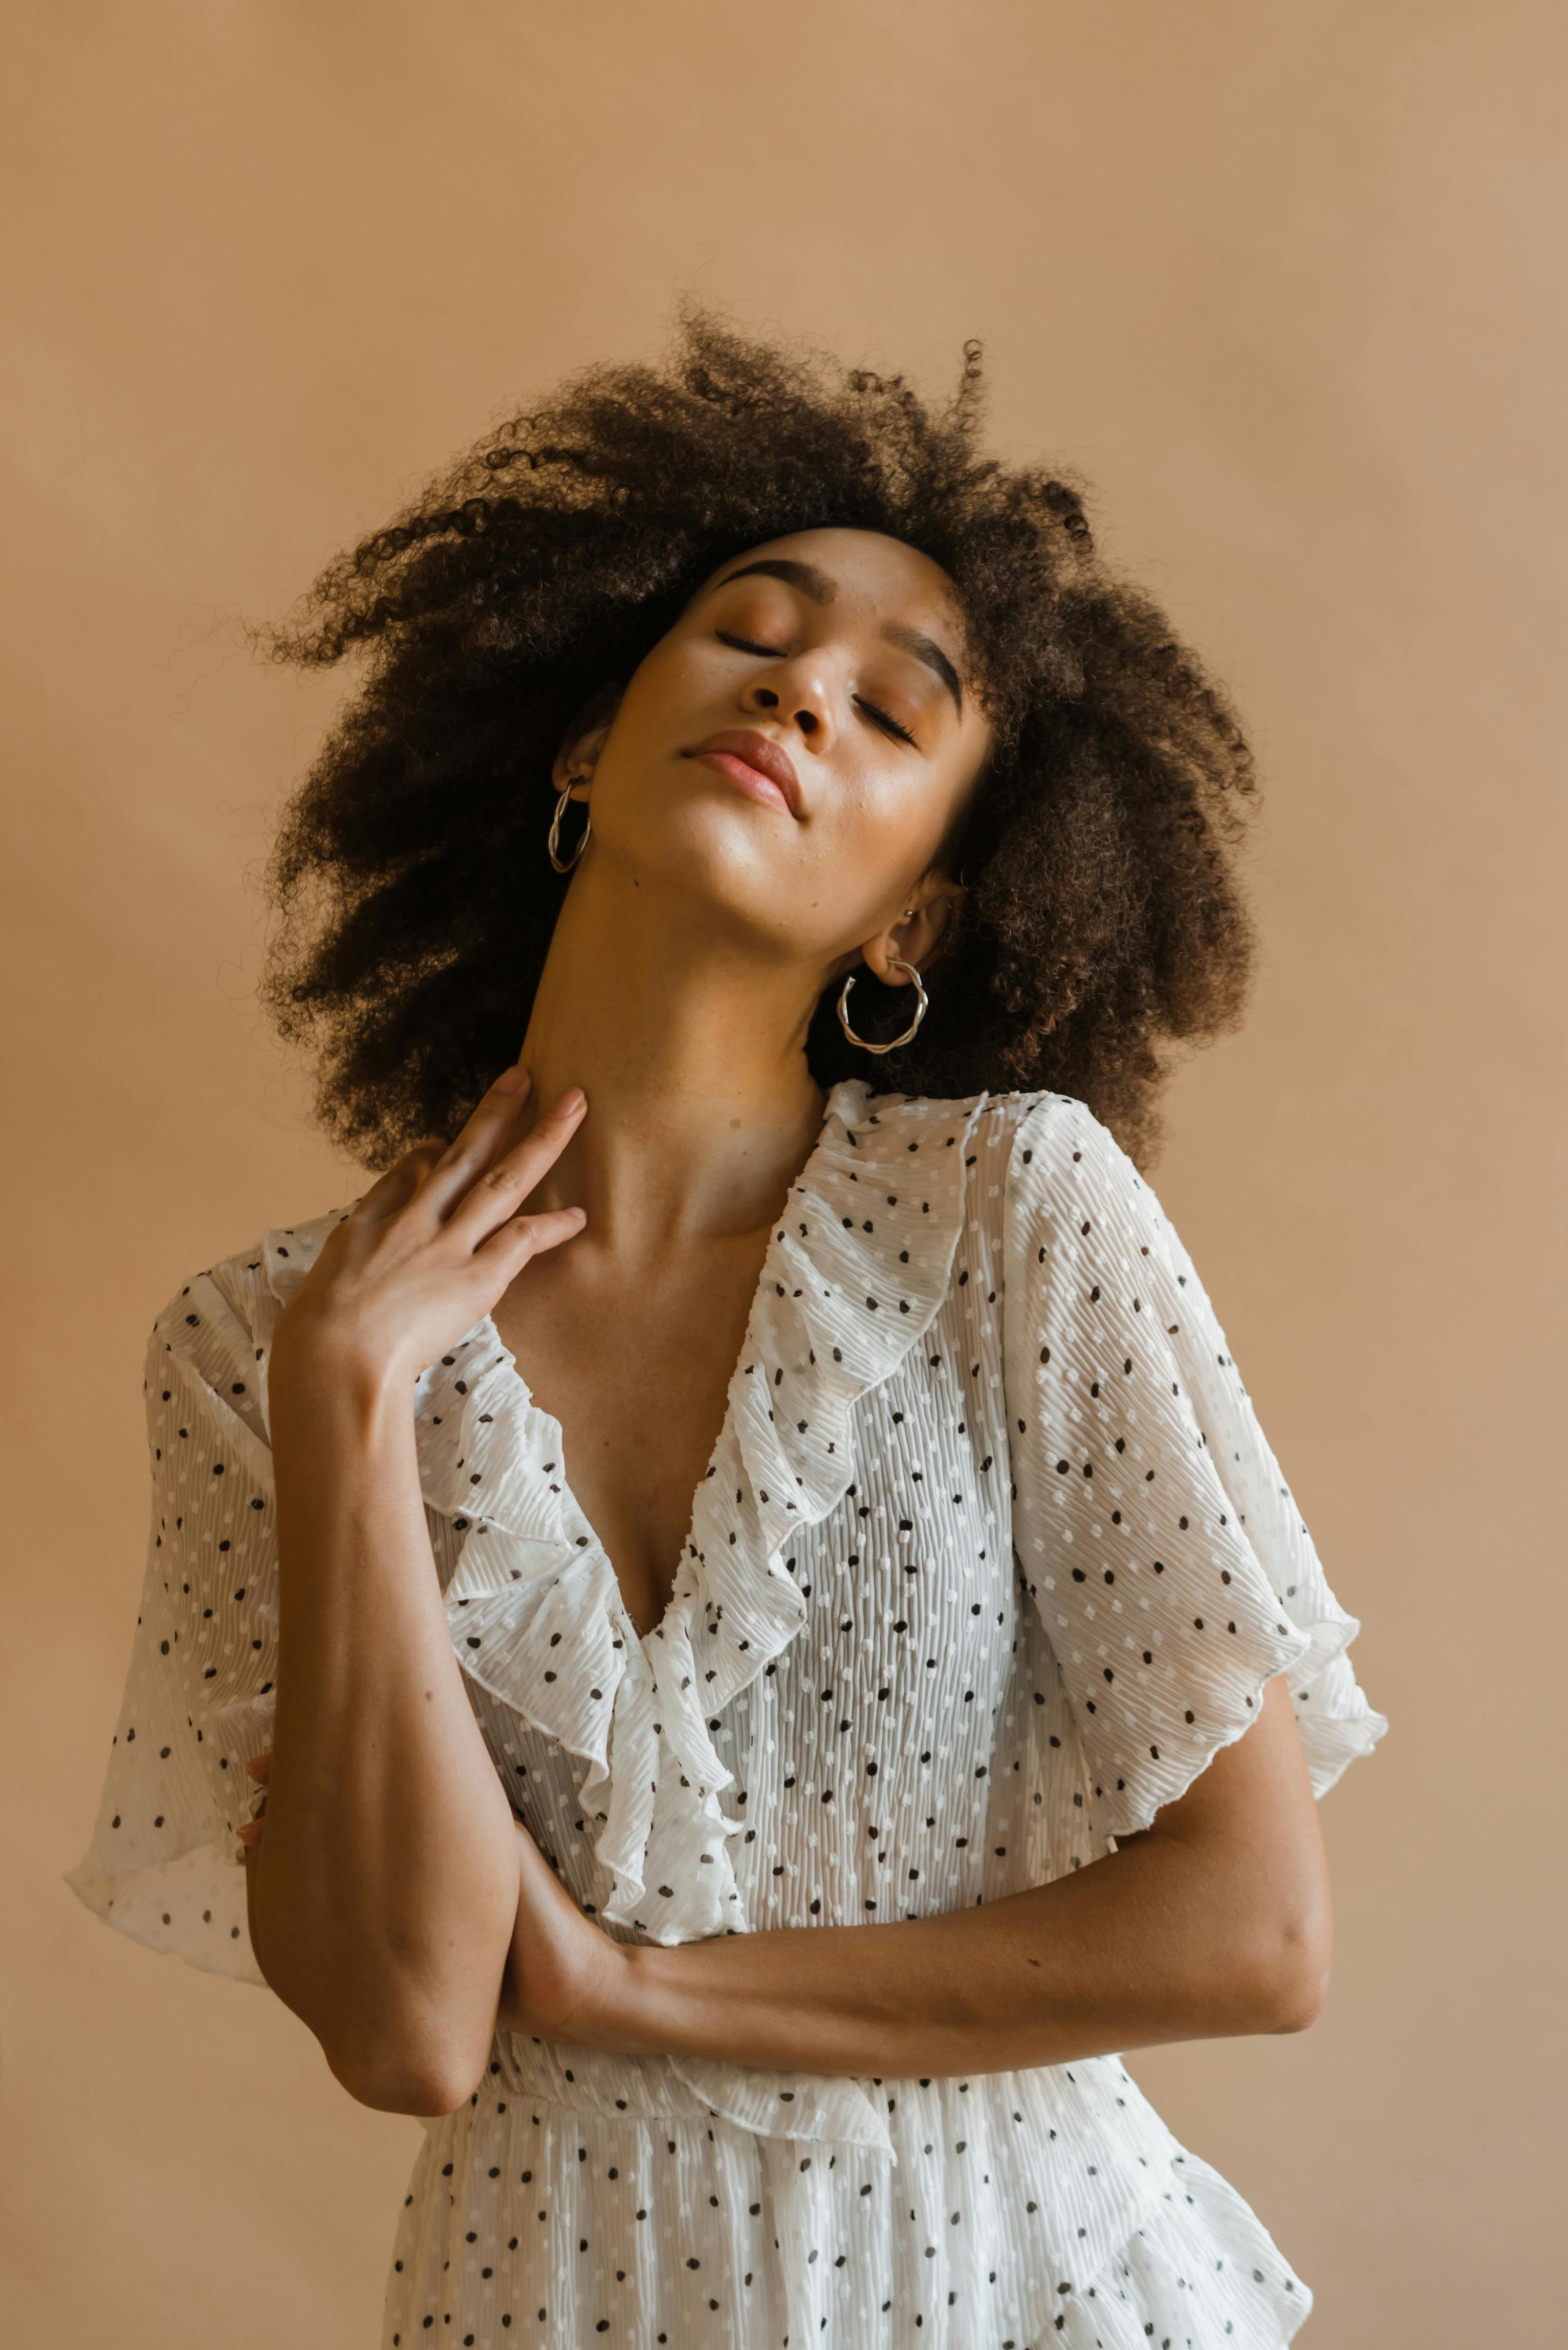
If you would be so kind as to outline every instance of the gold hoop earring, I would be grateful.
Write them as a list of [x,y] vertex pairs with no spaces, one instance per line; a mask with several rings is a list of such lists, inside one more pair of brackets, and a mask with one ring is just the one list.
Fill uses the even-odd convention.
[[877,1054],[885,1053],[910,1041],[918,1030],[928,1008],[928,996],[919,972],[912,964],[890,956],[889,961],[897,967],[909,972],[918,993],[919,1004],[911,1024],[902,1035],[881,1045],[858,1037],[850,1026],[846,1009],[849,991],[858,974],[856,971],[846,974],[840,992],[837,1008],[840,1024],[847,1039],[862,1049]]
[[591,816],[585,803],[585,827],[571,855],[563,860],[559,854],[561,818],[575,783],[587,779],[581,775],[571,777],[559,794],[549,831],[548,845],[551,862],[557,872],[570,871],[580,858],[591,834]]

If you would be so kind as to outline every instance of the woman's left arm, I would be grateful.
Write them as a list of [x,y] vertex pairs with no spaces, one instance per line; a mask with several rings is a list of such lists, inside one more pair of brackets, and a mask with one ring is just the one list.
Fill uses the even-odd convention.
[[1327,1863],[1284,1678],[1270,1682],[1254,1724],[1218,1753],[1189,1788],[1108,1857],[1048,1883],[972,1908],[903,1923],[767,1930],[673,1947],[617,1944],[582,1914],[524,1831],[523,1893],[498,2021],[500,2028],[625,2053],[681,2054],[828,2074],[933,2077],[1034,2067],[1177,2040],[1302,2030],[1319,2014],[1329,1972],[1331,1933]]

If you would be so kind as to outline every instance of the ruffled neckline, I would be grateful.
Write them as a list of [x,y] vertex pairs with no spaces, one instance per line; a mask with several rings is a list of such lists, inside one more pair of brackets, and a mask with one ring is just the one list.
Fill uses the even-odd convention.
[[[579,1792],[613,1889],[602,1917],[649,1939],[671,1944],[748,1927],[727,1844],[745,1825],[724,1814],[717,1798],[732,1777],[711,1741],[718,1714],[786,1647],[806,1620],[790,1542],[838,1504],[855,1474],[851,1414],[858,1399],[890,1375],[929,1326],[945,1295],[963,1218],[967,1142],[987,1095],[959,1101],[877,1094],[858,1077],[832,1087],[817,1140],[790,1191],[767,1247],[710,1467],[694,1496],[687,1543],[662,1618],[639,1638],[604,1546],[569,1489],[559,1422],[540,1405],[488,1314],[415,1384],[416,1441],[423,1497],[463,1538],[443,1596],[455,1655],[471,1679],[590,1765]],[[294,1292],[342,1210],[263,1241],[269,1286],[281,1300]]]

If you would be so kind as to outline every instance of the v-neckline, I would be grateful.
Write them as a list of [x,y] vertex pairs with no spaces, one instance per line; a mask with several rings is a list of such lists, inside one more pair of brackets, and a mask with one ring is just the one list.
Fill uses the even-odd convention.
[[[817,1140],[785,1198],[761,1268],[710,1471],[697,1486],[674,1593],[646,1637],[632,1623],[607,1555],[566,1481],[560,1421],[536,1403],[517,1359],[488,1315],[415,1384],[421,1482],[426,1503],[462,1538],[441,1590],[453,1651],[467,1679],[587,1765],[578,1794],[584,1820],[617,1889],[603,1909],[607,1923],[638,1925],[649,1887],[672,1887],[659,1939],[702,1939],[732,1928],[744,1914],[726,1845],[741,1824],[723,1813],[718,1793],[733,1775],[713,1743],[726,1709],[775,1663],[807,1624],[815,1576],[799,1546],[851,1493],[862,1437],[856,1413],[925,1338],[949,1294],[976,1153],[968,1148],[987,1096],[961,1100],[878,1095],[854,1077],[832,1088]],[[265,1238],[268,1279],[281,1300],[296,1287],[329,1221]]]
[[[489,1311],[474,1326],[472,1335],[482,1335],[496,1357],[514,1409],[525,1422],[530,1417],[550,1432],[564,1515],[575,1519],[607,1565],[616,1614],[644,1657],[652,1659],[654,1643],[661,1642],[690,1595],[682,1587],[682,1574],[692,1554],[701,1494],[715,1474],[734,1426],[737,1383],[754,1348],[761,1305],[778,1273],[776,1259],[783,1237],[774,1219],[751,1300],[740,1346],[726,1387],[725,1411],[703,1475],[694,1489],[685,1533],[675,1565],[670,1597],[657,1621],[646,1634],[639,1634],[624,1598],[614,1559],[576,1497],[568,1474],[563,1430],[557,1418],[536,1400],[528,1381]],[[841,1099],[847,1089],[867,1090],[863,1080],[845,1079],[829,1088],[816,1137],[805,1160],[789,1180],[785,1201],[805,1182],[824,1149],[835,1117],[842,1118]]]
[[474,1326],[500,1359],[501,1375],[511,1392],[512,1406],[524,1420],[531,1419],[548,1433],[564,1519],[597,1548],[608,1566],[615,1614],[642,1652],[648,1655],[650,1644],[662,1638],[682,1600],[681,1570],[689,1556],[699,1496],[713,1473],[732,1425],[734,1377],[750,1348],[753,1321],[776,1240],[771,1239],[727,1391],[725,1412],[706,1471],[694,1492],[669,1599],[656,1624],[645,1634],[639,1634],[624,1598],[614,1560],[574,1491],[567,1470],[564,1435],[559,1419],[537,1401],[513,1353],[488,1313]]

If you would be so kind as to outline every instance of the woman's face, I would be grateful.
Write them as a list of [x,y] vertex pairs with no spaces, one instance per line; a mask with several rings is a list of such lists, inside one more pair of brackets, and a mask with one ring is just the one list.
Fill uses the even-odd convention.
[[[705,920],[797,954],[825,979],[857,961],[862,945],[924,903],[929,912],[899,948],[910,961],[930,951],[954,892],[934,860],[984,765],[991,738],[966,676],[962,626],[948,576],[927,556],[880,533],[835,528],[807,531],[765,543],[719,566],[631,677],[599,745],[588,792],[596,854],[702,902]],[[587,763],[583,756],[557,764],[557,782]]]

